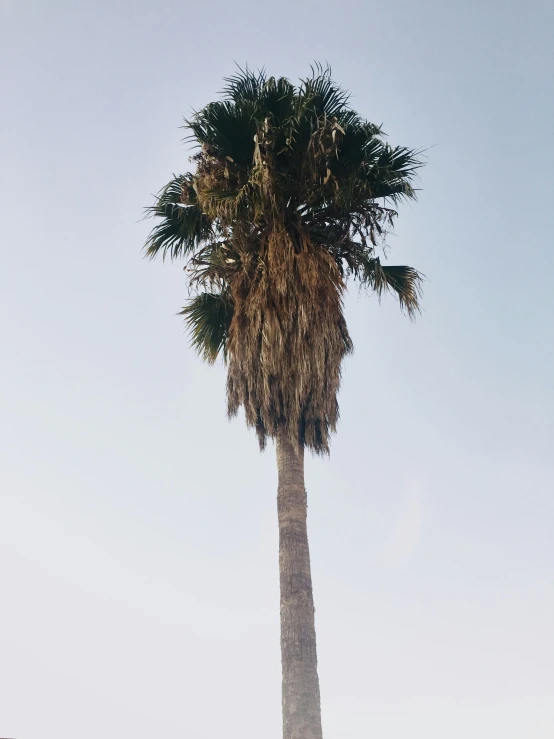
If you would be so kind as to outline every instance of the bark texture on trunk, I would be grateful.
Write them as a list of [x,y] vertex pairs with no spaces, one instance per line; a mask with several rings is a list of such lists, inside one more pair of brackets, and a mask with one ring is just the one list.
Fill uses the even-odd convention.
[[317,668],[316,643],[313,597],[306,521],[307,515],[307,499],[304,483],[304,450],[297,451],[283,434],[277,434],[279,550],[282,677],[283,739],[322,739],[320,696]]

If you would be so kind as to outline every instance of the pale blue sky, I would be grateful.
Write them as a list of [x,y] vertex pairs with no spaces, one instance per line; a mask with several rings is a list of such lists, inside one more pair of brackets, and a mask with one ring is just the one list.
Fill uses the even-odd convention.
[[552,177],[554,166],[553,8],[546,2],[483,2],[231,2],[3,0],[0,19],[2,107],[0,144],[2,216],[0,442],[0,735],[25,739],[146,739],[162,733],[166,739],[279,739],[281,730],[274,449],[262,454],[241,421],[226,422],[223,368],[207,368],[193,356],[176,313],[187,295],[181,266],[143,261],[139,250],[151,224],[139,220],[153,193],[189,164],[179,128],[183,115],[215,98],[235,60],[295,79],[307,73],[311,60],[330,61],[336,79],[353,91],[352,104],[371,121],[383,123],[392,143],[428,148],[419,204],[402,207],[389,263],[409,263],[427,274],[423,316],[412,325],[391,298],[379,303],[352,291],[346,313],[357,350],[345,365],[340,428],[329,460],[307,460],[307,480],[325,735],[329,739],[468,739],[550,739],[554,734],[554,463]]

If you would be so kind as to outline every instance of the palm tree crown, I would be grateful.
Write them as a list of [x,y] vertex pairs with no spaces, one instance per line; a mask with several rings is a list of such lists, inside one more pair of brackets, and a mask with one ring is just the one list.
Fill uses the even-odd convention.
[[420,162],[417,151],[385,143],[381,128],[364,120],[348,106],[348,94],[332,81],[329,70],[318,67],[296,87],[289,80],[241,70],[226,81],[223,99],[206,106],[185,123],[199,149],[192,159],[196,171],[172,178],[148,212],[162,220],[153,228],[146,245],[147,255],[188,259],[187,270],[195,295],[182,311],[191,329],[193,344],[204,359],[212,363],[221,353],[228,366],[227,397],[230,416],[243,406],[248,424],[256,429],[261,447],[282,428],[294,446],[306,446],[319,453],[328,451],[329,437],[337,422],[341,359],[353,349],[342,311],[342,298],[348,276],[378,292],[393,291],[411,317],[418,310],[421,276],[411,267],[382,265],[375,251],[396,217],[394,207],[402,198],[414,198],[413,179]]

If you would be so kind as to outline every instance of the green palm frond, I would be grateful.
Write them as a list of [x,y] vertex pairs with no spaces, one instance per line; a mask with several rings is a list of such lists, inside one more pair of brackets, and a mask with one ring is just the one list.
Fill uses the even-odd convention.
[[[337,117],[338,118],[348,110],[348,102],[350,98],[350,93],[343,89],[332,80],[331,75],[331,69],[329,66],[325,67],[316,63],[312,68],[312,76],[303,80],[300,87],[299,93],[309,104],[317,116]],[[348,111],[352,114],[357,117],[353,111]]]
[[375,199],[388,198],[396,202],[403,198],[415,198],[415,193],[412,184],[418,169],[423,165],[419,157],[420,152],[411,150],[402,146],[393,147],[383,143],[382,147],[374,146],[370,156],[366,155],[362,169],[362,178]]
[[265,69],[261,68],[258,72],[254,72],[246,66],[243,70],[239,65],[238,70],[234,75],[224,78],[225,85],[222,91],[226,98],[240,104],[245,101],[253,103],[257,103],[267,80]]
[[196,194],[191,183],[191,175],[181,175],[173,179],[160,193],[155,204],[147,209],[147,214],[151,216],[161,218],[161,222],[153,228],[147,239],[145,246],[146,256],[153,258],[161,253],[164,259],[167,255],[172,259],[185,256],[195,249],[202,241],[209,238],[212,234],[212,222],[202,211],[196,199]]
[[365,270],[364,281],[371,286],[380,299],[384,292],[389,291],[397,295],[401,308],[405,309],[409,316],[413,319],[420,310],[419,300],[421,296],[423,276],[416,269],[406,266],[385,266],[381,265],[379,258],[374,258]]
[[192,131],[187,140],[212,148],[214,154],[218,154],[229,161],[244,165],[251,164],[254,151],[254,137],[257,131],[256,112],[257,108],[255,104],[247,100],[236,103],[230,100],[212,102],[194,115],[192,119],[185,121],[185,127]]
[[202,359],[209,363],[214,363],[221,352],[226,359],[226,346],[229,327],[232,316],[232,304],[228,296],[222,293],[212,293],[204,292],[191,299],[179,314],[184,316],[191,336],[191,344]]
[[267,77],[264,68],[255,73],[247,67],[243,69],[239,67],[237,73],[225,79],[226,84],[223,90],[227,101],[232,101],[235,106],[243,109],[248,105],[248,110],[258,124],[262,122],[270,117],[273,125],[280,125],[290,120],[294,113],[295,107],[294,102],[296,90],[293,84],[286,78]]

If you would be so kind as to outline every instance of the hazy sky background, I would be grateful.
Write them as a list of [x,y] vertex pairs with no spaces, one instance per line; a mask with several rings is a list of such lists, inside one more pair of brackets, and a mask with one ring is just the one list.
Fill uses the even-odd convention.
[[225,417],[224,369],[203,366],[190,350],[178,312],[187,296],[182,266],[143,261],[140,250],[151,224],[141,220],[142,209],[173,174],[189,168],[181,117],[216,97],[235,60],[298,80],[313,60],[330,61],[335,79],[353,91],[352,103],[367,119],[383,123],[391,142],[428,149],[419,203],[402,207],[388,263],[409,263],[427,274],[423,316],[412,325],[390,297],[379,303],[351,290],[346,311],[357,352],[345,364],[340,426],[329,460],[307,460],[307,484],[325,737],[335,739],[550,739],[554,736],[553,255],[554,7],[549,2],[449,1],[234,2],[3,0],[0,19],[1,68],[0,173],[2,215],[0,441],[0,736],[21,739],[178,739],[278,739],[281,734],[276,489],[273,447],[260,456],[254,435]]

